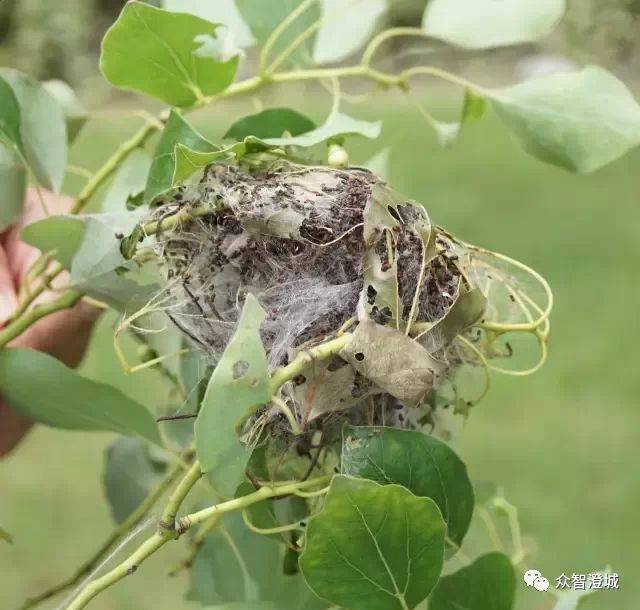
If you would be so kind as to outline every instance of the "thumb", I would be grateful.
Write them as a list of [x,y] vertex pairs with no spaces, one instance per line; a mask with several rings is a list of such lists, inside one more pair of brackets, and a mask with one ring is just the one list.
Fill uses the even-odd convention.
[[17,305],[17,299],[13,277],[10,270],[9,263],[6,253],[2,245],[0,243],[0,327],[11,317]]

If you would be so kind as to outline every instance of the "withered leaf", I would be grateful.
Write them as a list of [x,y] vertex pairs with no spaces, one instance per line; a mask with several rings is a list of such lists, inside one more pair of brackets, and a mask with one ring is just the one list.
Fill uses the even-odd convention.
[[348,363],[342,362],[343,366],[332,371],[332,362],[321,361],[312,363],[302,371],[304,382],[295,386],[293,391],[296,402],[302,405],[304,422],[305,424],[323,414],[347,409],[363,399],[368,393],[366,388],[356,388],[356,371]]
[[460,278],[456,299],[445,315],[418,340],[430,353],[437,351],[450,344],[457,335],[474,323],[482,316],[486,305],[486,298],[479,288],[468,289]]
[[377,386],[398,399],[407,406],[416,406],[433,386],[436,379],[444,371],[445,365],[434,359],[424,347],[409,337],[398,331],[375,323],[369,320],[363,320],[354,333],[353,339],[340,353],[358,372]]

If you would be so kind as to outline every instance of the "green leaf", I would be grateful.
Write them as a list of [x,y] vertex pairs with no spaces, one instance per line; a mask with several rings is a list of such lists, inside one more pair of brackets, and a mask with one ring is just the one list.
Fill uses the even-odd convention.
[[110,506],[113,518],[116,523],[122,523],[143,501],[161,479],[166,467],[166,462],[153,458],[148,445],[136,438],[121,437],[107,448],[105,456],[105,467],[103,475],[103,483],[106,497]]
[[375,138],[379,136],[381,129],[381,122],[365,122],[339,113],[332,116],[320,127],[308,132],[295,136],[283,138],[268,138],[262,139],[252,136],[246,137],[243,141],[234,143],[227,147],[209,152],[199,152],[181,144],[176,145],[174,153],[175,159],[175,168],[172,181],[172,187],[182,183],[195,173],[214,162],[224,158],[237,159],[251,152],[262,152],[270,149],[286,146],[312,147],[330,140],[343,138],[348,135],[361,135],[371,138]]
[[121,311],[133,311],[143,306],[161,290],[158,269],[150,264],[139,266],[133,262],[125,260],[120,251],[120,236],[129,233],[140,219],[140,212],[122,212],[118,213],[50,216],[25,227],[21,234],[23,240],[44,252],[55,251],[55,257],[63,266],[71,271],[71,285],[88,295],[101,300]]
[[309,118],[292,109],[284,107],[267,109],[239,120],[234,123],[223,137],[240,141],[249,136],[263,139],[281,137],[286,131],[293,137],[313,130],[316,126]]
[[551,33],[565,12],[566,0],[537,0],[533,2],[524,2],[520,0],[475,0],[471,3],[466,0],[429,0],[423,16],[423,30],[432,37],[469,49],[480,49],[532,42]]
[[[266,2],[262,0],[236,0],[236,6],[258,43],[263,45],[277,26],[305,0],[279,0],[275,2]],[[321,18],[321,12],[319,3],[314,3],[283,32],[273,50],[269,59],[273,60],[283,51],[301,34]],[[311,63],[312,57],[314,36],[310,36],[291,56],[287,63],[298,65]]]
[[26,185],[26,174],[24,166],[16,152],[0,144],[0,232],[4,231],[7,227],[15,223],[19,218],[22,212],[24,202]]
[[[246,527],[239,512],[226,516],[207,538],[190,571],[191,584],[187,599],[205,604],[222,604],[214,608],[225,608],[242,610],[246,607],[258,610],[319,610],[327,607],[313,594],[300,574],[286,575],[281,571],[285,549],[284,544],[279,544],[269,537],[254,533]],[[255,509],[268,510],[268,503],[260,502]],[[251,518],[255,519],[255,511]]]
[[66,120],[67,128],[67,136],[69,144],[74,141],[88,119],[88,114],[73,90],[68,84],[63,81],[54,79],[42,83],[43,86],[59,104],[63,111]]
[[514,133],[527,152],[539,159],[573,171],[588,172],[596,170],[621,156],[640,143],[640,107],[626,86],[614,76],[602,68],[591,66],[576,72],[555,74],[532,79],[514,86],[487,92],[493,107],[499,116]]
[[207,606],[202,609],[204,610],[282,610],[282,608],[273,602],[261,601],[243,601],[239,602],[233,602],[212,606]]
[[223,92],[234,80],[238,63],[238,56],[223,60],[216,40],[218,25],[190,14],[165,11],[141,2],[133,1],[126,4],[118,19],[107,32],[103,40],[100,64],[103,75],[112,84],[118,87],[143,93],[177,107],[188,107],[208,96]]
[[168,190],[174,185],[174,174],[176,163],[175,150],[177,145],[182,145],[191,150],[202,152],[208,152],[216,150],[215,146],[198,133],[177,111],[172,110],[155,150],[145,189],[144,199],[147,203]]
[[71,267],[71,279],[74,285],[81,285],[96,277],[130,265],[124,258],[120,250],[120,236],[130,234],[143,216],[143,212],[122,212],[118,213],[96,214],[82,215],[84,226],[82,243],[73,260]]
[[414,608],[429,594],[439,578],[443,563],[445,524],[435,503],[430,498],[418,497],[399,485],[381,486],[374,482],[339,475],[334,477],[323,510],[309,522],[305,549],[300,560],[300,567],[307,582],[316,594],[332,603],[350,610],[405,610]]
[[487,104],[485,98],[470,90],[471,89],[466,89],[463,103],[462,116],[462,120],[463,124],[467,120],[473,119],[477,120],[483,118]]
[[11,544],[13,543],[13,539],[12,537],[7,531],[0,527],[0,540],[3,540],[8,543]]
[[269,402],[271,398],[265,353],[259,333],[260,326],[266,315],[255,297],[250,293],[246,299],[236,332],[226,348],[211,377],[195,426],[197,456],[204,472],[208,472],[214,487],[224,495],[231,495],[241,479],[251,451],[241,445],[236,432],[236,426],[241,420],[260,406]]
[[62,216],[51,216],[28,225],[21,230],[21,239],[26,243],[41,250],[44,254],[55,250],[55,257],[66,269],[70,269],[75,255],[79,249],[84,238],[84,217],[76,216],[60,215]]
[[11,146],[15,146],[18,150],[23,151],[23,146],[20,131],[20,106],[12,87],[6,80],[0,77],[0,137],[3,142]]
[[512,610],[514,606],[516,579],[513,567],[508,557],[500,553],[492,553],[481,556],[470,565],[456,572],[441,579],[431,595],[429,602],[429,610]]
[[268,144],[264,141],[249,135],[243,142],[236,142],[224,148],[211,151],[212,152],[201,152],[195,151],[179,143],[175,149],[175,167],[172,184],[174,186],[184,183],[190,176],[213,163],[224,159],[233,160],[237,160],[250,153],[258,153],[267,151],[274,148],[278,148],[277,145]]
[[67,135],[64,113],[58,102],[42,85],[16,70],[2,69],[0,73],[0,79],[10,86],[20,106],[19,123],[19,136],[16,132],[15,113],[11,100],[9,100],[9,108],[2,113],[6,115],[0,124],[0,128],[15,145],[40,184],[46,188],[55,192],[59,192],[64,176],[67,160]]
[[370,122],[357,119],[338,112],[330,115],[324,124],[313,130],[294,137],[280,138],[265,138],[263,142],[270,145],[277,146],[292,146],[311,147],[331,139],[340,139],[350,135],[358,135],[373,139],[379,137],[382,125],[381,121]]
[[0,352],[0,392],[8,403],[17,410],[37,421],[53,427],[72,430],[110,431],[130,436],[138,436],[161,446],[157,427],[152,415],[142,406],[113,387],[86,379],[51,356],[31,349],[6,349]]
[[319,64],[339,62],[347,58],[363,46],[371,36],[390,6],[388,0],[350,0],[346,2],[342,0],[321,0],[323,22],[317,34],[313,56],[314,61]]
[[404,486],[417,496],[431,498],[438,506],[447,525],[447,538],[460,547],[470,524],[474,505],[474,493],[465,465],[451,448],[443,442],[419,432],[381,427],[358,427],[346,426],[343,431],[342,460],[342,473],[375,481],[381,484],[396,484]]
[[272,540],[250,531],[244,524],[240,514],[235,513],[227,516],[207,538],[194,563],[191,573],[191,584],[187,599],[205,604],[218,604],[226,602],[256,601],[275,596],[273,585],[275,579],[272,569],[280,563],[281,549]]
[[162,7],[167,10],[189,13],[211,22],[224,24],[224,29],[219,32],[220,37],[226,42],[230,38],[230,45],[245,48],[255,45],[256,41],[235,5],[234,0],[215,0],[215,2],[204,2],[200,0],[163,0]]
[[124,163],[119,167],[102,202],[102,212],[123,212],[131,201],[136,199],[144,192],[152,161],[150,156],[144,150],[138,149],[131,153]]

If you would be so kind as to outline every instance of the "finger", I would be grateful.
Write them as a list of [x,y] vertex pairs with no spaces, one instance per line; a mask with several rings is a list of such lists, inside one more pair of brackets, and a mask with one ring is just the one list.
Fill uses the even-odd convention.
[[15,289],[14,279],[10,267],[8,258],[4,248],[0,244],[0,327],[11,317],[17,306],[17,297]]
[[29,268],[40,255],[40,251],[24,243],[20,237],[21,230],[29,224],[46,217],[45,207],[51,215],[63,214],[69,211],[73,202],[71,198],[55,195],[43,189],[28,188],[25,200],[24,212],[19,222],[8,231],[4,240],[7,256],[10,262],[12,274],[17,285],[21,284]]
[[47,353],[57,358],[68,366],[73,367],[77,366],[82,358],[86,349],[94,322],[99,317],[101,310],[80,300],[72,309],[63,311],[50,315],[33,325],[11,343],[13,347],[33,348]]

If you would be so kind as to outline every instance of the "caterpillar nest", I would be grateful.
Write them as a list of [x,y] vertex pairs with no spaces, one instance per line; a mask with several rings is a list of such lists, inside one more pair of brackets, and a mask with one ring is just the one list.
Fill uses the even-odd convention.
[[[337,434],[344,423],[424,428],[446,437],[451,434],[441,415],[452,407],[456,414],[464,413],[470,402],[460,396],[455,372],[464,365],[486,367],[488,359],[510,355],[511,348],[495,341],[502,333],[481,328],[487,320],[501,318],[526,324],[540,308],[530,309],[519,295],[519,285],[508,266],[499,269],[488,253],[462,243],[432,222],[423,206],[400,196],[369,170],[302,166],[282,161],[262,169],[246,169],[229,163],[208,166],[199,184],[180,188],[153,213],[156,220],[181,211],[194,211],[189,220],[157,236],[157,250],[166,263],[168,284],[173,303],[167,313],[176,325],[216,363],[233,333],[246,295],[252,292],[267,313],[261,334],[270,369],[285,365],[299,352],[348,332],[353,338],[332,360],[310,362],[300,374],[281,388],[279,398],[297,421],[298,444],[311,446],[314,433],[320,433],[325,442]],[[266,437],[293,438],[291,419],[267,404],[245,423],[243,440],[252,446]]]

